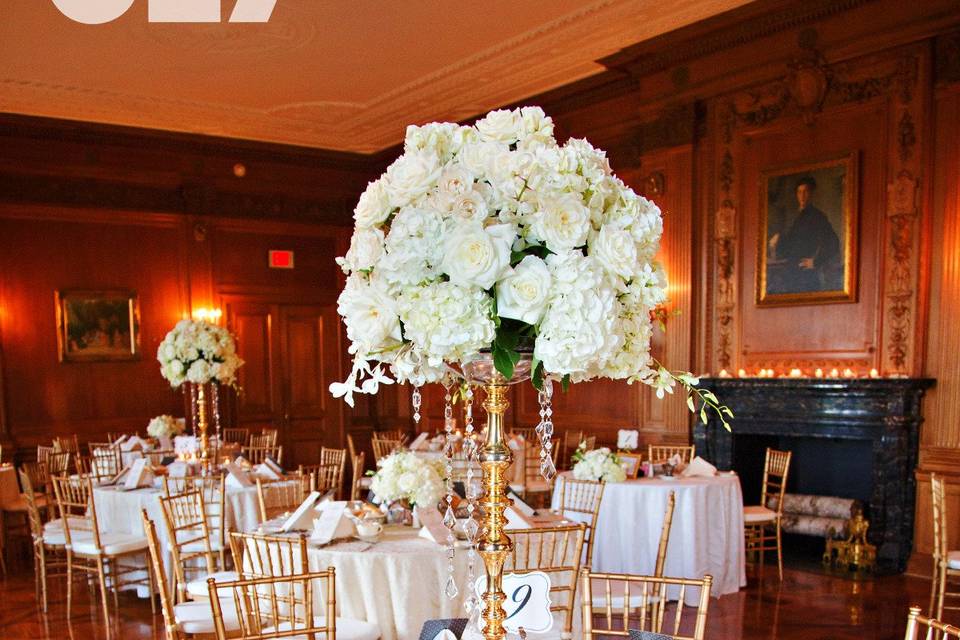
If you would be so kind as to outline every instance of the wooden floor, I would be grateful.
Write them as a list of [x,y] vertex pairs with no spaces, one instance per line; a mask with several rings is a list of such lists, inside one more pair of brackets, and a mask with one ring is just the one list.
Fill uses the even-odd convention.
[[[782,585],[768,567],[764,581],[751,574],[748,587],[739,593],[713,600],[710,605],[707,639],[712,640],[832,640],[853,639],[901,640],[903,636],[907,609],[910,604],[927,605],[929,582],[918,578],[895,576],[860,582],[787,568]],[[82,588],[71,619],[66,619],[62,591],[54,587],[50,613],[43,615],[35,602],[33,576],[20,570],[0,581],[0,640],[24,639],[121,640],[146,639],[164,640],[160,614],[151,617],[149,603],[129,595],[121,595],[121,614],[108,626],[103,623],[99,607]]]

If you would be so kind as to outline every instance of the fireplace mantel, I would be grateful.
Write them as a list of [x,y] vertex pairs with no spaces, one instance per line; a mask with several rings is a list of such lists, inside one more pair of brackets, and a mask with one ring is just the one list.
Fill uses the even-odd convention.
[[712,378],[701,380],[701,386],[712,391],[736,414],[728,433],[714,416],[706,425],[698,423],[694,429],[694,440],[699,452],[721,469],[730,469],[733,462],[737,435],[752,435],[870,441],[873,459],[869,513],[871,524],[869,540],[878,547],[878,565],[885,570],[904,571],[912,548],[915,490],[914,470],[917,464],[919,427],[922,422],[921,399],[934,380],[910,378],[829,379],[781,378]]

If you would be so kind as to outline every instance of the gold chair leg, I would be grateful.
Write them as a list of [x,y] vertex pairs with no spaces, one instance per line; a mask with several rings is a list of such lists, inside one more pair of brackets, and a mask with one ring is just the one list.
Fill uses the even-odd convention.
[[151,610],[152,614],[156,615],[155,600],[155,594],[157,593],[156,586],[156,582],[153,570],[151,566],[149,555],[145,556],[147,570],[149,595],[151,606]]
[[71,550],[67,550],[67,619],[71,617],[72,598],[73,578],[73,558]]
[[111,584],[113,588],[113,599],[115,609],[119,616],[119,604],[118,600],[119,588],[119,576],[117,572],[117,560],[113,557],[109,562]]
[[104,562],[102,558],[98,557],[96,558],[97,563],[99,583],[99,588],[101,596],[102,606],[105,622],[109,623],[110,618],[108,608],[108,596],[106,588],[106,578],[104,568]]
[[931,584],[930,603],[928,609],[930,611],[930,615],[936,617],[935,609],[936,601],[937,587],[939,583],[939,568],[937,563],[935,560],[933,574],[931,580]]
[[782,583],[783,577],[782,549],[781,532],[781,528],[778,521],[776,525],[776,542],[777,548],[778,570],[779,579]]

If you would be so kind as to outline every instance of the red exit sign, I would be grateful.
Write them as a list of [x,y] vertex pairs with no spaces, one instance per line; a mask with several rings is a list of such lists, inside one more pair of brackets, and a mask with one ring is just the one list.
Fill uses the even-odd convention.
[[270,268],[283,269],[294,269],[294,252],[290,250],[268,250],[268,264]]

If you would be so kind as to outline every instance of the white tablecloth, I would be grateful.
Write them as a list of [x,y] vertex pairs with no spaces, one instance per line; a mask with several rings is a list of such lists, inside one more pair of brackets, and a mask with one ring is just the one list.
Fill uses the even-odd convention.
[[[320,548],[312,547],[308,550],[311,570],[322,570],[331,566],[336,569],[338,611],[340,616],[368,621],[380,625],[382,640],[417,640],[423,624],[428,619],[467,617],[463,605],[466,596],[464,586],[467,573],[467,550],[458,548],[455,558],[455,577],[460,592],[452,601],[443,592],[447,577],[447,562],[444,547],[418,536],[418,530],[410,527],[387,526],[378,543],[372,546],[360,541],[343,542]],[[475,575],[485,575],[482,560],[476,555]]]
[[[654,571],[661,529],[670,491],[676,492],[676,503],[664,570],[666,577],[701,578],[708,573],[713,576],[712,596],[718,596],[736,592],[746,584],[742,493],[738,476],[720,475],[710,478],[683,478],[671,481],[647,478],[605,485],[594,541],[593,571],[649,575]],[[553,498],[552,508],[558,508],[560,496],[559,483],[566,474],[561,474]],[[588,521],[579,514],[568,513],[567,517],[581,521]],[[689,593],[689,604],[696,604],[697,593]]]

